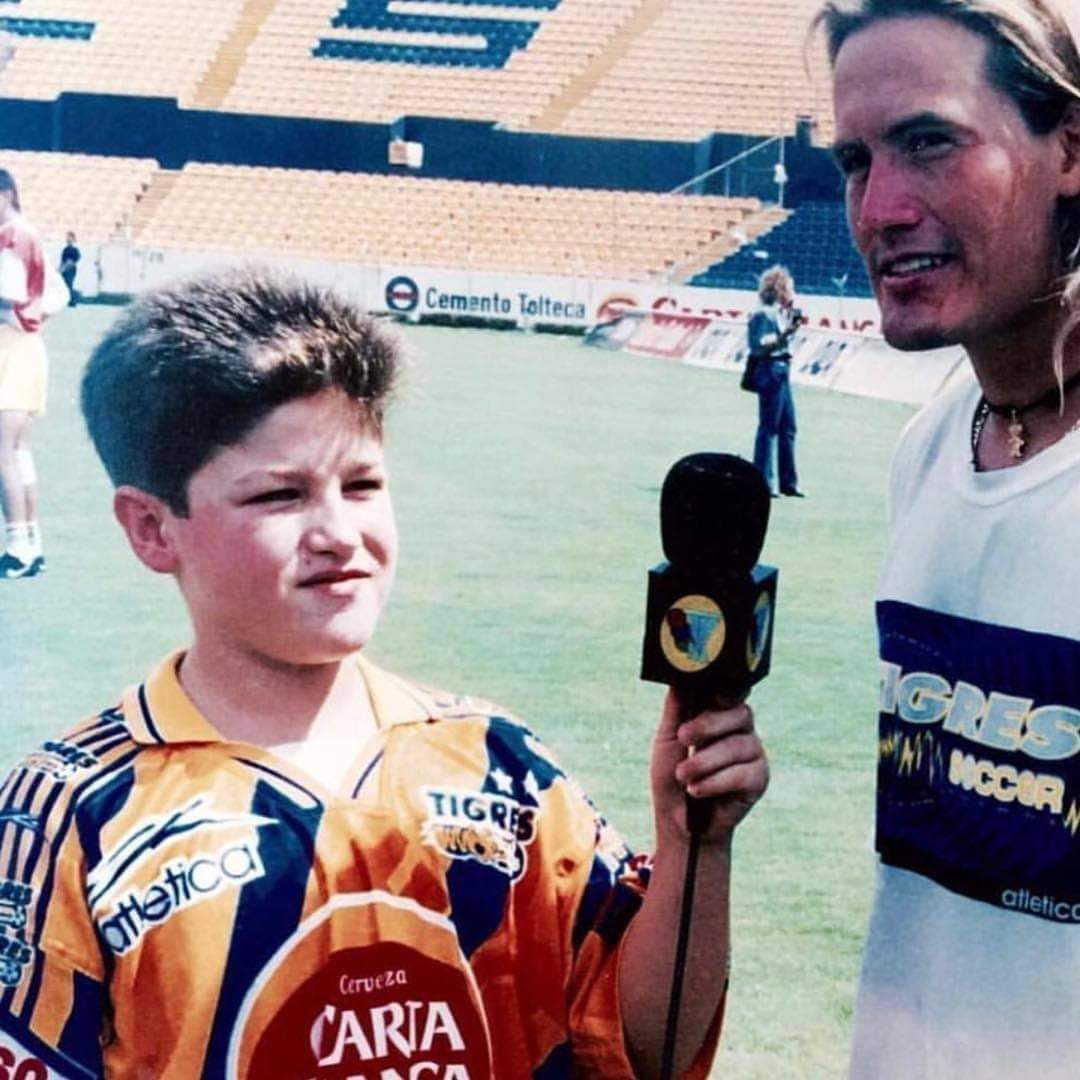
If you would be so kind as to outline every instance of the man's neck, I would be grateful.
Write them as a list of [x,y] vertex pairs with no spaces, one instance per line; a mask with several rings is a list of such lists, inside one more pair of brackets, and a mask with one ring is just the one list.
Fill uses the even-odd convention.
[[[1075,430],[1080,420],[1080,385],[1071,385],[1063,400],[1054,390],[1060,384],[1053,360],[1055,343],[1063,325],[1063,308],[1056,301],[1043,306],[1019,332],[1000,332],[990,340],[968,345],[968,351],[985,400],[995,408],[982,425],[975,457],[980,469],[991,470],[1022,464]],[[1065,351],[1062,384],[1080,371],[1080,346]]]
[[[1037,399],[1054,385],[1053,359],[1055,342],[1064,323],[1064,310],[1055,298],[1045,302],[1032,309],[1023,322],[1004,328],[998,328],[984,339],[964,343],[984,395],[992,404],[1007,404],[1021,406]],[[1080,354],[1067,357],[1066,378],[1073,363],[1080,367]]]
[[198,709],[225,739],[267,747],[325,737],[342,738],[355,735],[358,745],[376,726],[364,680],[358,665],[348,659],[314,665],[281,664],[264,657],[219,647],[197,640],[183,660],[178,674],[181,684]]

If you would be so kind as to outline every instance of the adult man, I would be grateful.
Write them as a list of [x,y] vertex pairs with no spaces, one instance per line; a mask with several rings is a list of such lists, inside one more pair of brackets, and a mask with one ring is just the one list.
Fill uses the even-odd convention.
[[856,1077],[1074,1077],[1080,1074],[1080,766],[1080,572],[1080,360],[1077,238],[1080,224],[1080,68],[1074,0],[836,0],[822,11],[834,73],[837,160],[846,178],[849,221],[875,286],[886,340],[904,350],[964,344],[974,370],[911,421],[898,446],[891,482],[891,540],[879,591],[878,618],[882,665],[877,842],[881,863],[857,1007],[851,1074]]
[[75,233],[69,231],[66,235],[65,245],[61,252],[59,270],[60,274],[66,284],[69,293],[68,306],[73,307],[77,306],[77,295],[75,284],[79,262],[81,258],[81,252],[77,245]]
[[762,473],[770,489],[775,494],[774,456],[777,458],[780,494],[801,497],[798,485],[794,451],[796,430],[795,408],[790,386],[790,355],[788,345],[799,324],[799,317],[794,305],[794,282],[789,272],[778,264],[765,271],[759,280],[759,305],[748,321],[748,365],[754,365],[749,382],[759,397],[759,419],[754,448],[754,464]]

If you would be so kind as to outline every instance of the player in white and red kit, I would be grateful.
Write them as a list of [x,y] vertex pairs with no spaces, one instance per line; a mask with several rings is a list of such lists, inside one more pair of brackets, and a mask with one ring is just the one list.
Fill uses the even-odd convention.
[[44,413],[46,400],[47,358],[41,334],[46,267],[40,238],[21,213],[16,181],[10,172],[0,168],[0,499],[6,524],[5,549],[0,558],[0,580],[35,576],[45,569],[37,511],[37,477],[31,452],[30,439],[33,418]]

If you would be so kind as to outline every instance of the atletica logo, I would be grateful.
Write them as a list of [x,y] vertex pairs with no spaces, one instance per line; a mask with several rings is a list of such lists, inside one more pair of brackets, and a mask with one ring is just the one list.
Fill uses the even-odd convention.
[[423,794],[430,808],[421,830],[422,840],[455,859],[473,860],[490,866],[516,881],[525,869],[525,848],[536,836],[536,808],[524,806],[511,798],[497,794],[433,788],[423,788]]
[[156,857],[163,847],[182,838],[188,838],[197,833],[243,828],[258,828],[278,823],[273,819],[246,812],[225,812],[213,810],[204,796],[198,796],[186,805],[164,815],[140,819],[87,874],[87,896],[91,908],[97,908],[142,864]]
[[1075,923],[1080,921],[1080,903],[1061,900],[1051,895],[1035,894],[1025,888],[1002,891],[1001,903],[1004,907],[1054,919],[1058,921]]
[[229,888],[239,887],[264,875],[265,869],[256,846],[246,841],[226,845],[212,853],[178,858],[168,863],[147,889],[129,891],[115,903],[107,914],[96,920],[101,934],[112,951],[119,955],[128,952],[150,930],[166,921],[181,910],[211,898]]
[[[252,831],[278,822],[253,813],[214,810],[204,796],[198,796],[182,807],[167,814],[140,819],[87,875],[87,899],[104,939],[116,955],[126,953],[149,931],[185,908],[208,899],[229,888],[238,888],[266,873]],[[182,840],[190,842],[193,835],[224,831],[244,833],[243,839],[232,839],[210,852],[188,852],[173,859],[159,869],[162,849]],[[130,881],[149,862],[138,885]],[[141,883],[150,872],[157,872],[148,885]]]

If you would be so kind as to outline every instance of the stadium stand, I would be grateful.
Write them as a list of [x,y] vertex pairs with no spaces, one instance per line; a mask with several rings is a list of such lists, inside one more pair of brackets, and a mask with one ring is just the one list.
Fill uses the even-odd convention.
[[56,38],[87,40],[93,35],[94,23],[65,20],[52,20],[0,17],[0,30],[25,37]]
[[[658,155],[701,169],[795,131],[800,116],[828,137],[821,48],[808,50],[810,77],[804,66],[805,27],[818,0],[724,0],[393,0],[189,0],[181,5],[101,0],[35,0],[0,0],[0,97],[46,103],[62,92],[175,99],[178,134],[192,115],[259,121],[255,157],[223,155],[230,165],[198,164],[198,143],[154,159],[96,159],[80,154],[33,154],[11,165],[34,187],[32,218],[53,238],[72,228],[87,240],[125,240],[148,247],[234,251],[372,261],[409,260],[425,265],[666,280],[749,288],[761,264],[761,235],[769,233],[768,252],[793,263],[802,289],[860,295],[866,286],[836,207],[801,208],[797,214],[747,198],[659,194],[689,173],[664,183],[652,166],[628,176],[596,174],[597,188],[579,164],[542,188],[534,176],[502,174],[455,160],[449,175],[476,175],[473,180],[440,179],[437,172],[385,175],[386,159],[372,158],[383,126],[404,147],[402,117],[482,122],[466,134],[478,154],[493,121],[500,137],[610,140],[610,151],[589,150],[589,166],[611,152]],[[251,165],[286,160],[265,151],[275,140],[273,124],[294,118],[368,124],[362,165],[347,155],[318,162],[296,157],[297,133],[289,135],[290,164],[304,163],[303,171]],[[715,180],[701,190],[776,192],[759,178],[771,175],[772,156],[758,154],[756,186]],[[326,146],[349,146],[334,130],[321,132]],[[800,237],[841,236],[837,248]],[[30,146],[51,146],[48,124]],[[656,192],[618,191],[622,187],[653,185]],[[266,213],[267,206],[296,208],[292,214]],[[374,169],[371,173],[318,171],[331,168]],[[137,141],[126,152],[143,154]]]
[[[163,192],[157,200],[148,196],[133,220],[133,240],[141,245],[223,251],[242,249],[292,256],[371,261],[410,260],[422,265],[643,278],[673,275],[683,263],[737,244],[730,231],[764,229],[772,218],[756,199],[689,196],[437,180],[408,177],[189,163],[181,172],[158,172],[154,185]],[[303,208],[303,213],[266,214],[266,207]]]
[[[341,0],[280,0],[271,9],[249,44],[221,106],[229,110],[387,123],[404,114],[446,116],[499,122],[511,127],[523,124],[572,78],[575,70],[603,48],[625,12],[634,8],[639,0],[556,0],[491,9],[478,6],[476,18],[448,17],[446,4],[410,4],[411,16],[395,16],[381,4],[356,5],[358,26],[341,22]],[[480,18],[479,12],[497,10],[500,19]]]
[[[65,0],[21,0],[17,15],[0,20],[19,41],[0,77],[0,96],[50,99],[62,90],[171,96],[190,107],[383,123],[406,114],[486,119],[514,128],[619,137],[695,140],[717,131],[763,134],[791,133],[796,114],[823,114],[821,93],[803,71],[803,38],[811,0],[772,0],[766,9],[750,0],[578,0],[518,0],[509,4],[409,2],[407,15],[389,9],[388,0],[188,0],[183,4],[131,4],[124,0],[79,0],[80,20],[72,20]],[[815,71],[822,69],[819,51],[811,51]]]
[[793,133],[797,114],[826,115],[823,100],[828,84],[823,53],[816,44],[805,53],[812,75],[807,76],[804,58],[806,28],[813,5],[804,0],[773,0],[766,6],[754,0],[729,0],[721,6],[712,0],[668,0],[640,6],[638,17],[585,75],[530,126],[535,129],[580,134],[683,140],[698,139],[711,131],[740,132],[767,135]]
[[[188,100],[239,12],[242,0],[187,0],[182,4],[158,3],[131,4],[126,0],[82,0],[76,5],[59,0],[20,0],[18,21],[46,26],[77,26],[90,28],[81,32],[19,33],[13,51],[0,73],[0,96],[49,100],[64,90],[173,97]],[[77,24],[66,18],[74,5],[82,18]]]
[[777,261],[786,265],[793,273],[800,293],[825,295],[872,296],[872,290],[865,268],[849,237],[842,203],[808,202],[799,207],[794,214],[768,234],[767,244],[751,244],[693,277],[690,284],[737,289],[755,289],[761,271]]
[[137,202],[147,189],[159,166],[154,160],[41,152],[2,151],[0,165],[10,169],[18,179],[23,210],[46,239],[61,239],[69,229],[77,234],[81,242],[92,243],[126,237]]
[[[221,107],[232,110],[386,123],[405,113],[492,120],[510,128],[612,137],[698,140],[714,131],[764,134],[793,133],[796,114],[822,115],[824,78],[807,78],[802,49],[811,0],[773,0],[765,10],[754,0],[730,0],[721,7],[712,0],[566,0],[476,9],[499,14],[499,19],[448,15],[457,5],[410,3],[408,16],[389,11],[384,0],[281,0],[271,6],[243,54]],[[816,76],[825,72],[820,49],[809,52]]]

